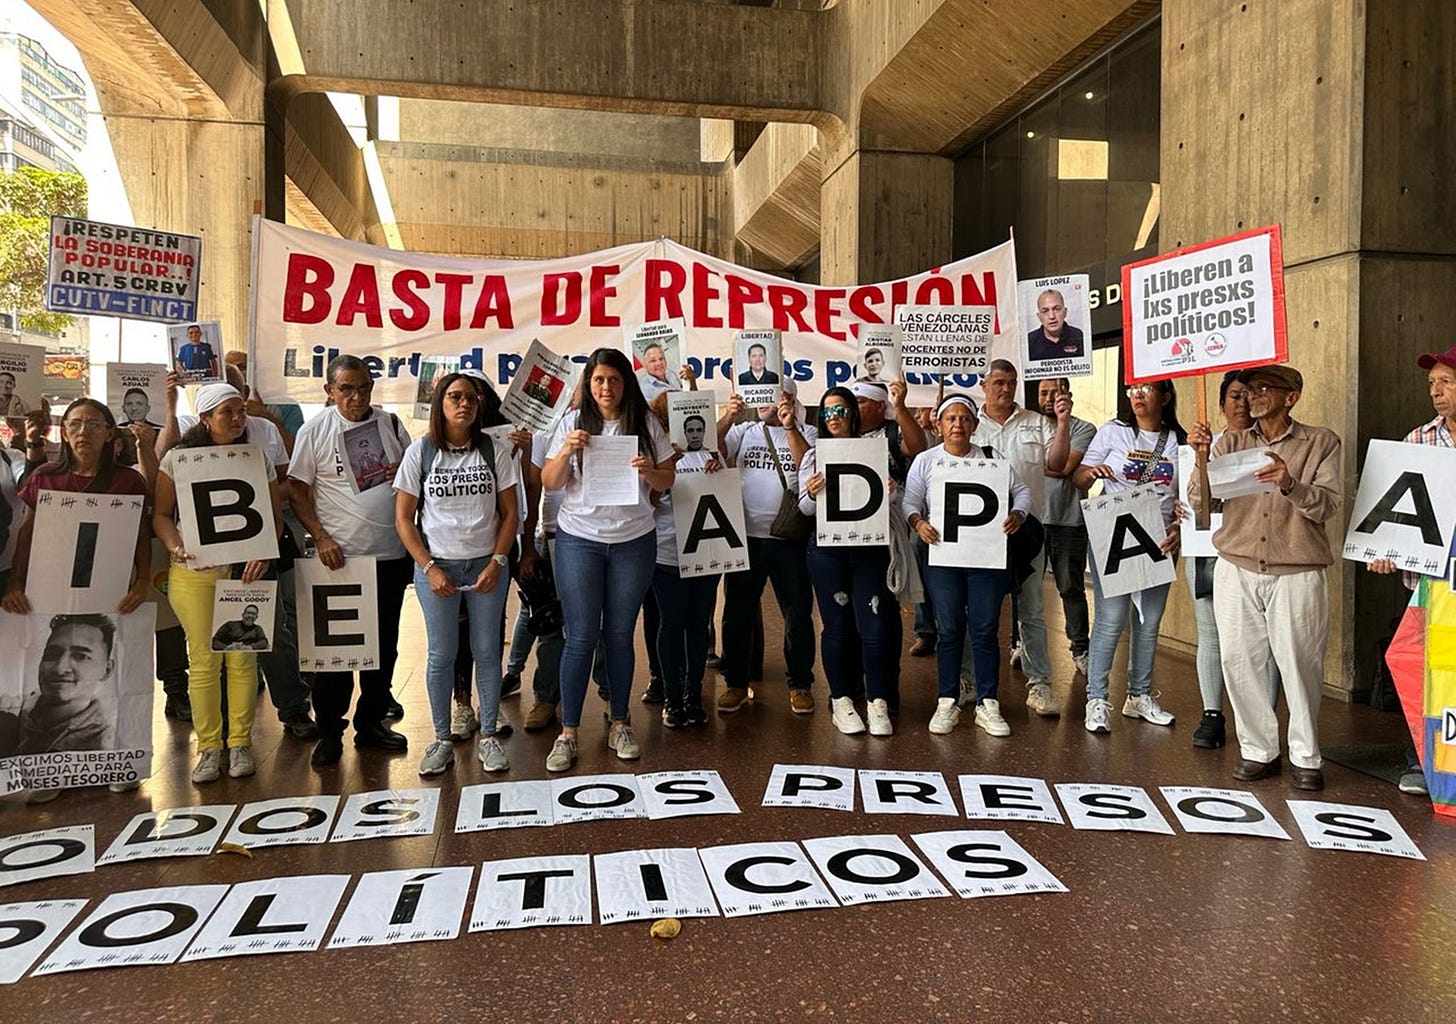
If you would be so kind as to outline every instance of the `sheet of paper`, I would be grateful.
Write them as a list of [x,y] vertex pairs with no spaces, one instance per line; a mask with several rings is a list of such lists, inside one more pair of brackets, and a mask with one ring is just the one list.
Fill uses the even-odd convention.
[[636,437],[594,435],[582,453],[583,501],[587,506],[623,506],[636,504],[640,498],[640,475],[630,464],[638,452],[638,441]]
[[1269,461],[1266,449],[1256,448],[1232,453],[1210,460],[1208,464],[1208,475],[1211,493],[1216,498],[1224,500],[1272,491],[1275,485],[1255,480],[1254,473]]

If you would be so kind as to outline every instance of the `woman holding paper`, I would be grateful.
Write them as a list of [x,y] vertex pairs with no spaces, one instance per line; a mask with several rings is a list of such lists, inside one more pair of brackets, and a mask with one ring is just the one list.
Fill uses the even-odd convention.
[[[889,544],[820,547],[813,532],[807,546],[807,564],[823,627],[820,650],[831,697],[832,720],[841,733],[852,736],[867,731],[850,695],[859,691],[861,669],[871,736],[893,735],[888,700],[890,687],[888,679],[889,660],[885,649],[890,637],[890,615],[899,616],[899,604],[886,586],[890,555]],[[821,398],[816,446],[825,439],[848,439],[862,436],[858,398],[846,387],[832,387]],[[825,474],[817,469],[815,446],[799,462],[799,508],[806,516],[816,515],[817,501],[825,486]],[[860,651],[856,659],[851,647],[857,634]]]
[[[186,552],[177,520],[178,506],[174,467],[177,453],[196,448],[249,443],[244,399],[240,392],[229,384],[215,383],[198,388],[194,403],[200,420],[163,459],[158,472],[153,529],[171,555],[167,597],[187,637],[189,660],[188,689],[200,756],[190,778],[196,785],[214,781],[220,777],[224,738],[222,712],[221,668],[227,666],[228,773],[233,779],[252,775],[256,767],[251,750],[251,731],[258,692],[258,656],[256,652],[214,653],[211,648],[215,582],[229,577],[240,567],[243,582],[254,582],[268,570],[268,562],[257,559],[240,566],[195,566],[196,556]],[[281,532],[283,521],[276,478],[270,472],[269,491],[276,529]]]
[[[1000,662],[997,633],[1001,605],[1012,584],[1011,570],[936,565],[933,552],[925,571],[925,583],[936,613],[938,702],[928,730],[936,734],[949,734],[959,721],[960,670],[964,646],[969,631],[976,678],[975,724],[992,736],[1007,736],[1010,731],[999,709],[998,693]],[[945,396],[935,412],[942,443],[917,455],[907,479],[903,506],[909,526],[931,548],[940,543],[940,532],[929,520],[932,487],[937,485],[935,467],[959,460],[984,457],[1004,459],[995,449],[972,446],[971,439],[979,423],[975,401],[960,393]],[[1009,510],[1000,527],[1008,539],[1007,566],[1011,565],[1009,538],[1022,527],[1031,510],[1031,492],[1014,468],[1010,467]]]
[[611,703],[608,745],[623,760],[634,760],[641,755],[627,718],[634,666],[633,634],[638,613],[654,575],[657,548],[656,525],[650,493],[669,491],[674,479],[674,458],[665,430],[649,411],[629,360],[617,349],[599,348],[592,353],[583,369],[580,407],[566,413],[556,428],[542,472],[543,488],[564,490],[557,522],[555,574],[564,617],[566,637],[560,671],[562,731],[545,763],[549,772],[567,771],[576,761],[578,728],[593,657],[600,640],[603,648]]
[[406,449],[394,481],[396,530],[415,563],[414,590],[425,621],[428,643],[426,682],[435,736],[419,765],[420,776],[438,775],[453,766],[452,715],[461,604],[468,605],[470,640],[479,697],[481,732],[477,745],[477,757],[485,772],[506,771],[510,763],[496,735],[502,676],[502,623],[509,583],[508,554],[515,542],[519,510],[516,462],[505,447],[495,445],[476,427],[481,394],[467,375],[451,372],[435,383],[428,432]]
[[[1113,494],[1153,483],[1159,493],[1166,534],[1158,546],[1175,558],[1179,541],[1179,526],[1175,513],[1177,490],[1177,448],[1188,436],[1176,416],[1176,393],[1170,380],[1129,386],[1117,418],[1101,426],[1072,479],[1077,488],[1084,491],[1101,479],[1105,493]],[[1131,594],[1107,598],[1102,594],[1096,557],[1091,560],[1094,591],[1094,613],[1089,645],[1085,726],[1088,732],[1110,732],[1109,674],[1120,637],[1131,619],[1127,695],[1121,714],[1159,725],[1172,725],[1175,716],[1161,708],[1150,686],[1159,628],[1171,584],[1152,586]]]

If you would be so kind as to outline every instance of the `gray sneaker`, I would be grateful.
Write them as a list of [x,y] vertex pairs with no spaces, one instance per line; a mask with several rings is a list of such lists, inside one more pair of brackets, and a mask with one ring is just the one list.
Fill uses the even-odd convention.
[[630,726],[623,722],[614,724],[609,731],[607,743],[610,748],[616,751],[619,760],[629,761],[639,759],[641,753],[639,745],[633,736]]
[[209,749],[200,751],[197,763],[191,774],[191,781],[195,784],[203,784],[213,782],[219,779],[221,773],[222,749]]
[[479,740],[477,744],[477,754],[480,765],[487,772],[507,771],[510,767],[510,762],[499,741],[492,735]]
[[561,735],[555,741],[546,761],[547,770],[553,772],[563,772],[568,770],[573,766],[577,756],[577,744],[575,738]]
[[418,772],[422,776],[431,776],[441,774],[453,765],[454,760],[453,747],[448,740],[435,740],[427,749],[420,763]]
[[256,767],[254,758],[250,746],[229,748],[229,756],[228,775],[232,778],[241,778],[251,776],[255,773]]
[[1045,681],[1038,681],[1029,684],[1027,688],[1026,707],[1040,716],[1049,717],[1055,717],[1061,715],[1061,707],[1053,695],[1050,687]]

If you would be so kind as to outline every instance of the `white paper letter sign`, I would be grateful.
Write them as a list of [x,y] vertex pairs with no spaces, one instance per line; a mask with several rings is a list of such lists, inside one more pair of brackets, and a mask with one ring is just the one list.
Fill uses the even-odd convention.
[[793,842],[766,842],[724,846],[699,850],[698,854],[707,873],[724,916],[731,917],[784,912],[796,910],[838,908],[838,903],[819,877],[802,849]]
[[301,669],[305,671],[367,671],[378,666],[379,652],[377,590],[374,557],[351,556],[340,570],[330,570],[317,559],[300,559],[295,562],[294,579],[297,615],[297,639]]
[[460,792],[455,830],[459,833],[532,826],[548,826],[555,823],[551,780],[532,780],[515,783],[488,783],[463,787]]
[[929,563],[936,566],[1005,569],[1007,544],[1002,524],[1009,511],[1010,467],[1008,462],[980,458],[966,459],[947,457],[935,461],[930,476],[929,518],[941,539],[929,548]]
[[887,545],[889,535],[889,504],[886,481],[888,477],[888,449],[881,438],[834,439],[821,437],[814,448],[817,471],[825,476],[825,484],[816,501],[817,545],[830,547],[837,546]]
[[1287,804],[1310,848],[1369,853],[1420,860],[1426,859],[1391,813],[1385,809],[1318,801],[1288,800]]
[[967,819],[1010,821],[1037,821],[1063,825],[1063,818],[1053,799],[1047,783],[1041,779],[992,775],[961,775],[958,780]]
[[1272,818],[1253,794],[1235,790],[1200,787],[1162,786],[1161,791],[1183,829],[1190,834],[1220,834],[1254,836],[1289,840],[1289,836],[1280,824]]
[[614,820],[646,817],[646,812],[634,775],[625,773],[551,780],[555,824],[561,824],[597,820]]
[[1068,891],[1064,885],[1004,831],[946,831],[912,836],[914,842],[957,893],[964,898]]
[[99,866],[138,860],[178,856],[201,856],[211,853],[236,809],[236,805],[209,805],[178,808],[136,815],[97,862]]
[[1173,830],[1145,791],[1139,787],[1115,785],[1070,783],[1056,785],[1056,791],[1066,811],[1069,822],[1077,829],[1112,831],[1137,831],[1173,835]]
[[892,835],[870,835],[817,838],[805,840],[803,844],[840,902],[846,906],[863,903],[905,900],[949,896],[949,892],[899,837]]
[[235,884],[182,956],[182,962],[235,956],[290,952],[309,952],[318,948],[349,879],[348,875],[296,875]]
[[35,972],[34,976],[105,967],[157,965],[174,963],[228,891],[228,885],[199,885],[112,893],[76,929],[69,933]]
[[329,939],[328,949],[454,939],[458,936],[473,871],[471,867],[454,866],[374,872],[362,875],[339,922]]
[[18,981],[66,926],[79,914],[86,904],[86,899],[51,900],[0,905],[0,984],[10,984]]
[[598,855],[593,858],[601,925],[649,918],[670,917],[716,917],[719,912],[696,851],[690,848],[671,848]]
[[440,791],[432,788],[352,793],[346,800],[329,841],[336,842],[375,838],[434,835]]
[[186,551],[195,556],[194,566],[223,565],[257,559],[272,559],[278,557],[278,542],[269,487],[274,471],[263,451],[254,444],[242,445],[216,445],[192,449],[175,449],[171,455],[178,505],[179,525]]
[[1431,576],[1444,576],[1456,525],[1456,449],[1383,440],[1370,440],[1344,546],[1344,558],[1367,563],[1377,559],[1389,559],[1405,570]]
[[939,772],[900,771],[860,769],[858,773],[864,813],[883,813],[957,816],[958,812],[944,778]]
[[93,872],[95,867],[94,825],[86,824],[13,835],[0,839],[0,887],[42,879]]
[[717,772],[712,770],[677,770],[643,774],[637,780],[648,818],[655,820],[676,817],[741,813],[738,806]]
[[247,804],[240,811],[226,838],[227,842],[254,849],[280,845],[319,844],[326,842],[331,822],[337,810],[339,799],[338,795],[315,795],[266,800]]
[[66,492],[46,489],[38,492],[35,512],[31,567],[25,591],[35,613],[111,613],[130,588],[139,523],[146,497],[139,495],[116,495]]
[[1167,533],[1160,508],[1160,499],[1154,484],[1082,501],[1089,541],[1089,550],[1099,574],[1104,597],[1121,596],[1171,582],[1176,578],[1175,559],[1160,550],[1159,545]]
[[671,494],[680,576],[686,578],[746,570],[748,566],[747,537],[741,487],[741,472],[737,469],[727,469],[712,473],[681,473],[676,476]]
[[793,765],[776,764],[772,769],[761,806],[797,807],[849,811],[854,809],[855,769],[834,766]]
[[469,927],[471,932],[557,925],[591,925],[591,871],[587,854],[525,858],[487,862],[483,865]]

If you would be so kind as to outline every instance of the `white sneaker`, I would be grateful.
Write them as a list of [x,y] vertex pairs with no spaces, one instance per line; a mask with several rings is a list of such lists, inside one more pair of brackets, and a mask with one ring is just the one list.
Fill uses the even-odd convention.
[[[49,803],[59,798],[62,792],[62,788],[52,788],[50,789],[32,789],[27,792],[25,803],[31,806]],[[214,774],[213,778],[218,777]]]
[[1023,659],[1024,648],[1022,644],[1018,643],[1011,648],[1010,653],[1010,667],[1014,669],[1020,669]]
[[551,772],[561,772],[569,770],[573,765],[577,756],[577,746],[575,738],[561,735],[555,741],[546,761],[546,769]]
[[1087,731],[1093,733],[1110,733],[1110,722],[1111,706],[1108,701],[1099,699],[1089,699],[1086,704],[1084,724]]
[[450,740],[457,742],[463,742],[469,740],[474,733],[478,730],[480,725],[478,717],[472,706],[468,704],[454,703],[451,717]]
[[247,746],[229,748],[229,758],[228,775],[232,778],[241,778],[251,776],[255,773],[256,767],[251,747]]
[[852,698],[845,696],[831,700],[832,718],[833,724],[842,734],[849,735],[863,734],[866,730],[865,724],[855,707]]
[[894,730],[887,703],[885,699],[878,699],[869,702],[867,706],[868,725],[870,734],[877,737],[887,737],[893,735]]
[[1040,716],[1049,717],[1055,717],[1061,715],[1061,707],[1055,699],[1049,685],[1044,682],[1036,682],[1027,687],[1026,707]]
[[203,784],[215,781],[219,779],[221,772],[222,751],[217,749],[200,750],[198,760],[191,774],[191,781],[195,784]]
[[619,759],[624,761],[637,760],[640,756],[640,746],[633,736],[630,726],[624,722],[613,724],[609,731],[607,740],[609,748],[615,750]]
[[1089,658],[1087,654],[1073,656],[1074,667],[1076,671],[1083,675],[1084,679],[1088,675],[1089,669]]
[[974,717],[975,724],[989,735],[996,737],[1005,737],[1011,734],[1010,727],[1000,712],[998,700],[988,698],[976,706]]
[[960,717],[960,710],[954,698],[938,698],[937,707],[929,723],[929,730],[932,734],[943,735],[951,733],[956,726]]
[[454,761],[453,749],[449,741],[437,740],[429,745],[420,763],[418,771],[420,776],[431,776],[441,774],[453,765]]
[[505,771],[509,769],[510,763],[499,741],[493,735],[479,740],[477,746],[477,754],[480,765],[487,772]]
[[1172,725],[1175,720],[1174,716],[1162,708],[1153,694],[1128,695],[1122,709],[1122,715],[1131,718],[1140,718],[1153,724],[1164,726]]

